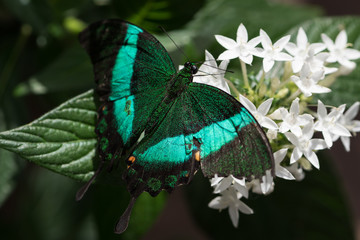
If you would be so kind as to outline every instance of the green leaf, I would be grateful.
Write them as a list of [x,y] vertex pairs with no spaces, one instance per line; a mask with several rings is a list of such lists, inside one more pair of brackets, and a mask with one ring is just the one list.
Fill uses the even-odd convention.
[[315,169],[311,172],[307,172],[304,180],[300,182],[284,180],[285,179],[275,179],[275,191],[267,196],[260,196],[256,194],[249,195],[249,199],[241,199],[254,210],[254,214],[248,215],[240,213],[238,228],[234,228],[232,224],[228,213],[228,209],[225,209],[220,212],[207,206],[210,201],[217,196],[211,192],[209,180],[205,179],[201,176],[197,176],[187,188],[188,192],[188,197],[191,211],[200,227],[204,230],[214,239],[230,239],[236,237],[240,237],[243,239],[320,239],[354,239],[350,213],[337,176],[332,168],[330,159],[321,158],[321,171]]
[[78,47],[72,47],[62,54],[51,64],[44,70],[34,76],[32,76],[28,82],[21,83],[15,88],[14,93],[15,96],[23,96],[30,93],[39,94],[51,93],[69,90],[83,90],[91,88],[93,85],[93,72],[91,63],[88,56],[84,50]]
[[[328,17],[326,18],[321,18],[305,22],[299,26],[295,27],[291,32],[296,35],[298,29],[301,25],[307,33],[309,42],[322,42],[321,37],[321,33],[327,34],[333,41],[342,29],[346,30],[348,37],[348,42],[353,44],[352,48],[360,50],[360,17]],[[342,104],[347,103],[348,108],[354,102],[360,100],[359,94],[360,90],[360,67],[358,67],[349,75],[339,77],[331,87],[332,92],[315,96],[319,98],[327,104],[338,106]]]
[[79,180],[85,181],[92,177],[95,163],[95,155],[96,135],[94,132],[96,116],[96,109],[93,96],[93,89],[69,100],[31,123],[18,128],[0,133],[0,147],[18,154],[24,158],[48,169]]
[[[13,179],[14,175],[18,172],[18,167],[16,163],[14,154],[2,149],[0,149],[0,207],[12,191],[15,185]],[[5,130],[6,123],[3,114],[3,112],[0,108],[0,130]]]
[[[193,20],[187,24],[186,28],[171,32],[171,36],[179,46],[184,46],[188,49],[187,53],[188,57],[196,59],[201,56],[204,57],[204,50],[208,49],[214,56],[218,56],[224,49],[221,45],[216,42],[214,35],[217,34],[223,35],[234,39],[236,36],[236,31],[241,22],[246,26],[250,38],[260,35],[258,30],[263,29],[274,39],[279,38],[295,25],[300,23],[306,20],[314,18],[321,15],[321,11],[317,8],[305,6],[294,6],[276,3],[263,0],[242,1],[234,0],[209,0],[203,8],[195,15]],[[165,36],[160,39],[168,51],[177,49],[172,42]]]

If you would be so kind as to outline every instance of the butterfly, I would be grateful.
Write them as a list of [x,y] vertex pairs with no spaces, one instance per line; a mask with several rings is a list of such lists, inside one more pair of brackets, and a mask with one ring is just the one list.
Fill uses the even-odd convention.
[[93,177],[77,194],[77,199],[81,199],[91,183],[106,163],[112,168],[118,162],[125,162],[126,166],[122,176],[126,183],[131,197],[130,203],[115,227],[115,233],[121,233],[126,230],[136,198],[144,191],[156,197],[163,189],[170,192],[180,185],[189,183],[200,167],[205,177],[233,175],[237,178],[245,178],[250,181],[254,178],[261,178],[268,169],[274,174],[274,160],[269,142],[264,132],[256,120],[242,104],[229,94],[215,87],[192,81],[199,68],[194,63],[186,62],[181,70],[177,71],[167,51],[155,37],[140,27],[122,20],[111,19],[93,23],[78,36],[81,44],[91,58],[100,102],[96,128],[100,165]]

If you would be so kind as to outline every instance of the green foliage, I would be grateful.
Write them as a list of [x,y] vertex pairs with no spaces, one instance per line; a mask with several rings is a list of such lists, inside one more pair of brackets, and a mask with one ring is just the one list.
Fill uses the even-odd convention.
[[[267,196],[262,196],[255,194],[250,195],[246,203],[254,210],[254,214],[250,215],[240,215],[238,228],[233,228],[227,209],[220,212],[206,206],[215,196],[211,191],[208,180],[198,176],[187,189],[189,204],[191,208],[191,212],[202,229],[208,233],[214,239],[226,239],[236,236],[240,236],[245,239],[312,239],[352,239],[354,238],[348,209],[340,187],[339,180],[330,165],[329,159],[322,156],[321,161],[321,170],[307,173],[304,180],[300,182],[288,181],[281,179],[275,179],[275,191]],[[198,189],[204,189],[201,193]]]
[[[80,204],[75,203],[74,196],[80,185],[62,175],[83,181],[90,179],[97,166],[95,132],[96,106],[91,90],[67,101],[29,124],[10,130],[4,130],[29,122],[42,113],[64,101],[69,96],[73,96],[94,87],[90,61],[77,42],[77,33],[93,21],[113,17],[127,19],[150,31],[160,33],[158,25],[163,26],[192,61],[203,60],[204,50],[208,49],[216,57],[223,49],[214,39],[213,34],[221,34],[234,38],[236,29],[241,22],[245,24],[251,37],[257,35],[261,27],[275,40],[288,32],[296,33],[299,25],[303,26],[311,41],[319,41],[320,32],[324,32],[334,39],[339,29],[346,28],[349,38],[355,48],[360,49],[359,18],[322,18],[306,21],[320,15],[320,10],[308,7],[284,5],[263,0],[210,0],[206,1],[176,0],[109,1],[103,0],[84,0],[80,1],[64,0],[3,0],[0,4],[0,26],[4,34],[0,39],[0,106],[4,117],[0,122],[0,157],[0,204],[4,202],[13,189],[17,180],[21,183],[14,202],[4,204],[7,209],[14,209],[8,215],[0,214],[1,239],[138,239],[150,228],[166,201],[166,194],[161,194],[156,199],[144,194],[137,200],[128,230],[119,237],[112,234],[113,226],[128,203],[128,195],[124,186],[118,185],[122,172],[116,171],[110,175],[105,172],[101,177],[100,183],[93,187]],[[321,237],[352,238],[347,207],[336,184],[337,179],[322,163],[322,170],[311,173],[303,183],[277,181],[275,193],[264,198],[252,197],[251,205],[257,212],[251,216],[240,216],[239,230],[233,229],[226,210],[219,215],[217,211],[209,209],[207,205],[211,198],[207,180],[199,176],[194,179],[189,191],[192,210],[199,225],[214,238],[223,238],[235,236],[254,238],[268,237],[281,239],[288,236],[300,239]],[[332,86],[333,92],[327,95],[324,101],[331,104],[350,103],[358,100],[360,70],[356,69],[351,75],[341,78]],[[36,164],[61,174],[57,175],[40,169],[21,170],[14,155],[4,149],[14,152]],[[171,53],[176,63],[183,63],[184,58],[167,36],[160,36],[160,40]],[[14,179],[15,175],[24,175],[21,179]]]
[[18,128],[0,133],[0,147],[16,153],[26,159],[51,170],[73,178],[85,181],[92,176],[94,167],[93,161],[95,154],[96,136],[94,132],[96,113],[92,90],[89,91],[74,98],[61,105],[33,122]]
[[[306,22],[301,24],[308,36],[310,42],[321,42],[321,33],[327,34],[330,38],[334,40],[340,31],[344,29],[346,30],[348,38],[348,42],[353,44],[352,48],[360,49],[360,17],[335,17],[333,18],[321,18]],[[360,69],[358,66],[351,74],[339,77],[331,86],[332,92],[322,95],[321,96],[321,100],[330,105],[338,106],[344,103],[349,107],[356,101],[360,100],[359,94],[360,90]],[[297,31],[298,27],[295,27],[291,32]]]

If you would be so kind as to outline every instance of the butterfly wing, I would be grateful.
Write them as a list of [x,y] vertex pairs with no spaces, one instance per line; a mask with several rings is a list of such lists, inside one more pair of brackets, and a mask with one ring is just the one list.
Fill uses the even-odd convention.
[[144,30],[132,24],[121,20],[112,19],[102,21],[92,24],[80,34],[80,43],[86,50],[90,56],[93,64],[95,79],[101,103],[100,107],[98,111],[99,115],[98,121],[96,129],[99,141],[99,152],[102,160],[118,158],[123,148],[128,149],[135,143],[144,129],[149,117],[160,103],[165,93],[165,89],[168,82],[176,72],[175,68],[170,57],[162,45],[150,34]]
[[174,102],[166,116],[151,133],[142,140],[133,152],[128,161],[128,171],[124,174],[131,194],[136,195],[143,191],[147,191],[152,195],[156,195],[163,189],[170,191],[178,185],[188,183],[200,165],[205,176],[212,177],[216,174],[220,176],[227,176],[231,174],[238,178],[246,178],[250,180],[253,177],[259,178],[264,175],[266,170],[274,169],[274,161],[270,146],[264,132],[251,114],[236,99],[219,89],[199,83],[191,83]]

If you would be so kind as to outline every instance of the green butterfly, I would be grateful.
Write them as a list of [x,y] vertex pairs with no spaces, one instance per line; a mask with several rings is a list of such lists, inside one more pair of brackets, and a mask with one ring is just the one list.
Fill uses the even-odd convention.
[[193,78],[199,69],[194,63],[186,62],[183,69],[178,72],[166,50],[154,36],[139,27],[125,21],[112,19],[102,21],[92,24],[80,34],[80,42],[90,56],[94,69],[94,73],[101,104],[99,108],[96,130],[98,138],[98,150],[101,161],[100,166],[93,179],[78,192],[77,199],[81,199],[90,184],[106,163],[112,166],[119,161],[126,161],[127,167],[123,174],[129,192],[132,196],[129,205],[116,226],[115,233],[121,233],[126,230],[133,205],[137,197],[145,191],[155,197],[162,189],[170,192],[179,185],[189,183],[200,166],[205,177],[227,176],[231,174],[237,178],[245,178],[249,180],[264,176],[266,170],[270,170],[274,176],[274,163],[272,151],[266,135],[253,116],[233,97],[220,89],[207,85],[193,82]]

